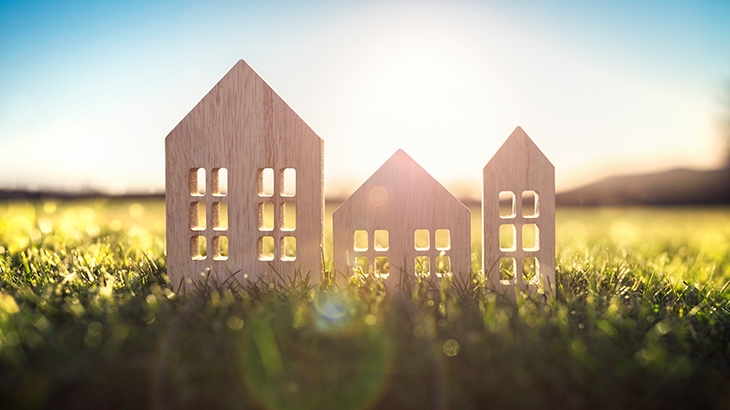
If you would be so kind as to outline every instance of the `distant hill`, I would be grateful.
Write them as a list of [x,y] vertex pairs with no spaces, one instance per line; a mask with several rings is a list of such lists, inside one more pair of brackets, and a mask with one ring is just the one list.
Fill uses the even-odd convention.
[[559,206],[596,206],[641,205],[670,206],[685,205],[711,205],[730,204],[730,169],[700,171],[685,169],[675,169],[664,172],[610,177],[594,183],[573,190],[557,193],[555,203]]

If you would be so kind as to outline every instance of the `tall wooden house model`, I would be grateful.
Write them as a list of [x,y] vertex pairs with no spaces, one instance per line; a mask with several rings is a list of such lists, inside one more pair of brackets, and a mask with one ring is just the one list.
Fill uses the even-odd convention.
[[414,280],[418,276],[425,278],[451,277],[453,273],[461,276],[461,282],[468,280],[470,272],[470,231],[471,215],[469,209],[442,186],[402,150],[397,150],[377,171],[337,208],[333,215],[333,253],[335,272],[344,274],[359,273],[384,279],[386,286],[394,288],[401,283],[401,275]]
[[209,271],[222,279],[232,275],[240,279],[263,277],[275,278],[274,271],[286,277],[296,269],[316,269],[312,276],[318,279],[323,238],[323,142],[312,130],[272,89],[247,63],[241,59],[166,137],[167,270],[171,281],[176,287],[181,280]]
[[500,293],[512,292],[515,287],[533,293],[539,290],[555,294],[555,196],[554,167],[547,158],[521,128],[517,127],[483,169],[482,212],[483,234],[483,266],[490,287]]

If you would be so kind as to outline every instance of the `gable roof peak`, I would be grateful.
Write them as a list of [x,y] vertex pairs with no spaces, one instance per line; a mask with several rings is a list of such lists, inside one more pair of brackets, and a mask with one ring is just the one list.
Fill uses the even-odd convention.
[[525,139],[534,145],[534,143],[531,139],[526,133],[520,126],[517,126],[510,135],[507,140],[516,139],[518,139],[525,140]]
[[408,158],[412,160],[412,159],[403,149],[399,149],[386,161],[390,161],[392,159],[399,157],[403,157]]
[[517,161],[537,162],[552,164],[549,160],[522,128],[518,126],[500,147],[485,166],[484,169],[493,168],[499,168],[507,166],[511,167],[515,165]]
[[503,152],[508,152],[514,150],[519,153],[528,150],[537,154],[547,160],[547,158],[535,143],[519,125],[514,130],[497,151],[494,156],[498,156]]
[[386,160],[380,168],[382,169],[394,167],[398,168],[407,169],[418,168],[422,171],[427,173],[415,160],[402,149],[398,149],[393,155]]
[[262,79],[263,79],[263,76],[256,71],[248,62],[243,59],[239,59],[229,71],[227,74],[238,70],[247,70],[252,72]]

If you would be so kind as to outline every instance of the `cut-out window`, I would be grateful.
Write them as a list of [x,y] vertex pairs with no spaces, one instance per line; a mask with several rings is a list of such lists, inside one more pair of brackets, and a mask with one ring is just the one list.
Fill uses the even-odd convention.
[[427,256],[419,256],[415,258],[415,273],[417,277],[424,278],[428,278],[430,275],[430,258]]
[[259,230],[262,231],[270,231],[274,229],[274,204],[271,202],[263,202],[259,204],[258,214]]
[[206,173],[204,168],[192,168],[189,172],[189,191],[191,196],[204,196],[206,191]]
[[296,240],[295,236],[283,236],[280,241],[281,259],[283,261],[292,261],[296,260],[297,253]]
[[212,171],[212,194],[215,196],[226,196],[228,192],[228,173],[227,168],[214,168]]
[[540,247],[539,238],[539,227],[535,224],[526,224],[522,226],[522,249],[526,251],[538,251]]
[[368,276],[370,268],[368,258],[362,256],[358,256],[354,258],[354,264],[352,268],[354,273],[361,275]]
[[513,282],[516,276],[515,273],[516,269],[515,264],[516,262],[514,258],[508,257],[510,258],[500,258],[499,267],[499,279],[502,284],[508,284]]
[[539,284],[539,260],[535,257],[527,257],[523,258],[522,269],[523,280],[529,283],[534,284]]
[[389,261],[388,257],[383,256],[375,257],[375,263],[374,276],[378,278],[385,279],[389,278]]
[[212,240],[213,256],[213,260],[227,260],[229,253],[228,236],[214,236]]
[[213,202],[211,212],[211,219],[213,230],[220,231],[224,231],[228,229],[228,206],[226,202]]
[[522,213],[523,217],[528,218],[535,218],[539,216],[539,197],[536,191],[529,190],[522,192]]
[[201,235],[196,235],[191,237],[190,246],[191,259],[196,260],[202,260],[206,259],[207,253],[207,244],[206,237]]
[[280,229],[283,231],[294,231],[296,228],[296,204],[292,202],[285,202],[280,205]]
[[434,241],[436,250],[443,251],[450,250],[450,230],[446,229],[439,229],[435,231],[435,236]]
[[259,196],[268,197],[273,196],[274,190],[274,172],[273,168],[263,168],[259,169],[257,178],[258,184],[258,192]]
[[190,204],[189,218],[190,224],[190,229],[194,231],[201,231],[206,229],[206,207],[204,202],[195,201]]
[[516,216],[515,209],[515,194],[511,191],[501,191],[499,194],[499,214],[501,218],[513,218]]
[[292,197],[296,195],[296,170],[293,168],[283,168],[280,175],[281,181],[281,196],[286,197]]
[[425,251],[430,249],[430,234],[429,230],[425,229],[417,229],[414,233],[414,246],[415,250],[420,251]]
[[365,230],[355,230],[353,237],[353,250],[357,252],[362,252],[368,250],[368,232]]
[[262,261],[269,261],[274,260],[275,252],[275,242],[273,236],[264,236],[259,238],[258,245],[258,259]]
[[504,224],[500,225],[499,232],[499,241],[500,251],[507,252],[516,250],[516,227],[512,224]]
[[436,267],[435,272],[437,277],[447,277],[451,276],[451,270],[450,257],[444,254],[443,250],[435,261]]
[[389,234],[387,230],[374,230],[374,242],[373,247],[375,251],[387,251],[389,248]]

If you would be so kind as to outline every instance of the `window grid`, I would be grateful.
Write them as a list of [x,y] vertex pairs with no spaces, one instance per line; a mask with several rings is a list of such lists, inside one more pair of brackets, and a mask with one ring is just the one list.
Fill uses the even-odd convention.
[[364,230],[366,229],[355,229],[352,235],[352,250],[354,254],[351,268],[353,273],[367,276],[371,274],[376,278],[385,279],[389,276],[389,258],[386,253],[390,249],[389,236],[389,231],[384,229]]
[[297,182],[296,169],[292,167],[279,168],[275,174],[275,167],[259,168],[256,176],[257,184],[258,207],[259,261],[269,261],[277,259],[285,262],[296,260],[297,248],[296,233],[297,227],[297,205],[295,201],[297,193]]
[[[189,209],[190,253],[192,260],[204,260],[211,259],[217,261],[228,260],[228,210],[227,202],[223,200],[228,195],[228,176],[227,169],[222,167],[211,168],[210,173],[203,167],[189,169],[188,179],[189,196],[191,200]],[[210,235],[212,230],[214,235]]]
[[[536,254],[540,250],[539,231],[540,208],[539,195],[536,190],[525,190],[520,193],[519,201],[513,191],[499,191],[497,213],[499,218],[504,221],[499,227],[497,242],[501,256],[499,260],[498,273],[500,282],[504,284],[514,284],[518,282],[525,282],[531,285],[536,285],[539,280],[539,261]],[[526,212],[525,205],[529,206],[530,210]]]
[[413,269],[416,276],[422,278],[429,278],[433,272],[437,277],[452,276],[450,255],[447,255],[447,251],[451,249],[451,238],[449,229],[439,228],[434,230],[424,229],[416,229],[413,234],[413,246],[418,255],[414,259],[414,264]]

